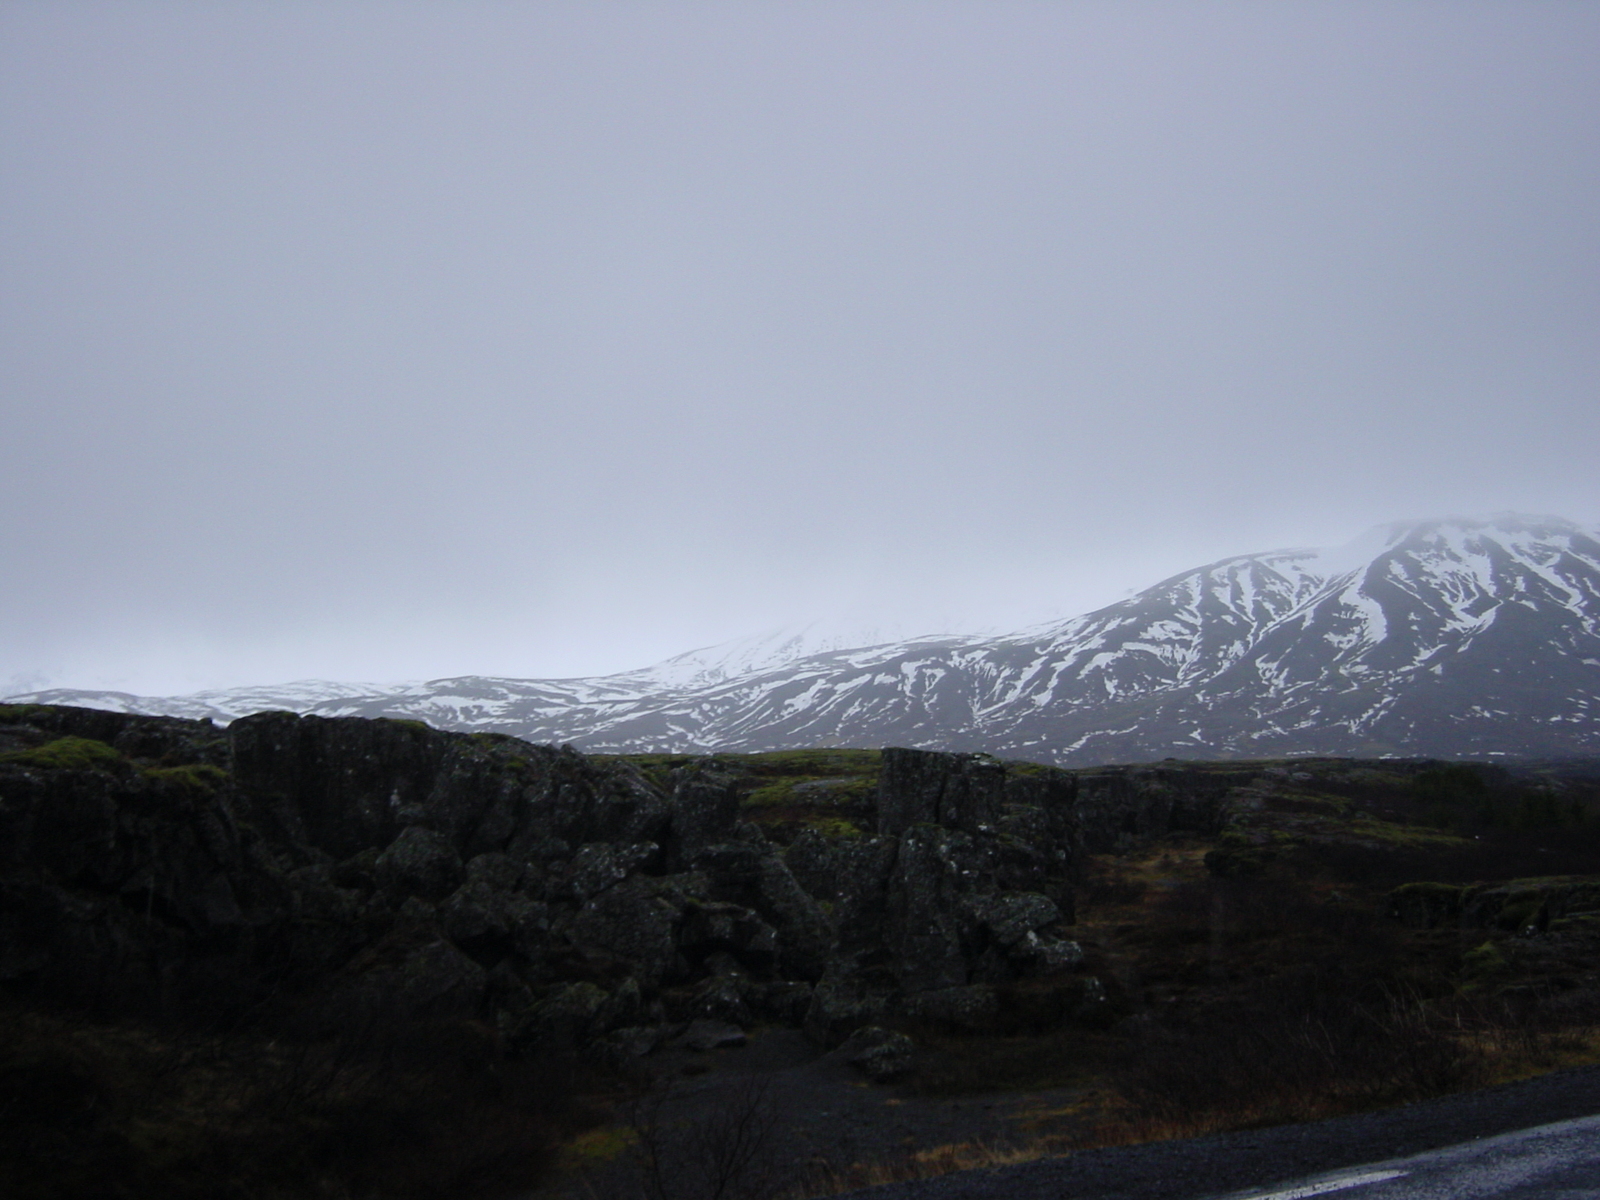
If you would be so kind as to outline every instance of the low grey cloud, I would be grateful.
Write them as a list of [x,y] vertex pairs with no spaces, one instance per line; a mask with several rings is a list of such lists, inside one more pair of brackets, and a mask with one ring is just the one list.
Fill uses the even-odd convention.
[[595,674],[810,616],[918,627],[1018,624],[1101,605],[1173,571],[1234,552],[1344,541],[1381,520],[1514,509],[1600,520],[1596,435],[1600,11],[1591,6],[1463,3],[265,4],[22,3],[0,10],[0,384],[4,682],[164,691],[292,678]]

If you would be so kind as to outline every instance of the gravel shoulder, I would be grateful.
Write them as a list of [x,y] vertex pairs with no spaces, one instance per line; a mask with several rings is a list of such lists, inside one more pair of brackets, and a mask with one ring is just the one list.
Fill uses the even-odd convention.
[[822,1054],[799,1030],[771,1029],[757,1032],[745,1046],[700,1053],[668,1048],[651,1057],[658,1089],[668,1089],[672,1119],[687,1124],[706,1119],[716,1108],[743,1105],[754,1082],[777,1117],[769,1152],[791,1180],[860,1163],[882,1162],[951,1143],[1008,1144],[1047,1132],[1077,1132],[1085,1119],[1076,1111],[1086,1092],[1081,1087],[937,1097],[892,1084],[874,1084],[836,1054]]

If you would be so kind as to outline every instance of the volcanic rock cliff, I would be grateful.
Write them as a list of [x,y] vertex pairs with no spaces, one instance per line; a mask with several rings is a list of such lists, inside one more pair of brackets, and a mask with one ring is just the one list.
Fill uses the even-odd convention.
[[260,713],[219,729],[209,723],[60,707],[10,706],[0,713],[0,981],[15,992],[127,1014],[237,1014],[255,1006],[292,1004],[331,1022],[371,1004],[487,1018],[518,1048],[637,1055],[692,1026],[712,1038],[753,1021],[799,1024],[826,1045],[885,1018],[909,1016],[970,1028],[992,1019],[1008,987],[1045,988],[1061,1011],[1092,1018],[1106,988],[1082,972],[1078,947],[1065,936],[1081,855],[1173,828],[1216,831],[1228,774],[1156,768],[1076,774],[971,755],[885,750],[874,788],[840,781],[862,825],[840,818],[761,825],[750,814],[796,812],[831,784],[784,785],[777,807],[751,807],[746,767],[713,758],[641,765],[487,735],[446,734],[415,722]]

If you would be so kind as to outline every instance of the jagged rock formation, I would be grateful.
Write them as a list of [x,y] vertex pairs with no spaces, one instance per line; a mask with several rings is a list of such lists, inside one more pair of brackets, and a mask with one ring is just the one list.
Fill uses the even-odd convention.
[[735,654],[733,665],[654,669],[599,679],[522,680],[469,677],[389,689],[321,685],[162,699],[56,690],[24,699],[224,719],[271,706],[332,715],[408,716],[445,728],[501,732],[534,741],[567,742],[592,753],[698,753],[895,744],[954,751],[982,751],[1065,764],[1292,755],[1482,757],[1587,755],[1600,751],[1600,546],[1595,533],[1558,518],[1507,515],[1488,520],[1435,520],[1395,524],[1339,551],[1291,550],[1241,556],[1183,573],[1097,613],[1005,637],[928,639],[765,661]]
[[1592,877],[1529,878],[1502,884],[1453,885],[1436,883],[1412,883],[1396,889],[1391,895],[1391,915],[1412,929],[1456,928],[1466,930],[1500,930],[1514,933],[1580,931],[1591,934],[1600,929],[1600,881]]
[[1104,1005],[1105,989],[1080,971],[1080,953],[1067,934],[1080,855],[1174,828],[1216,831],[1226,779],[1173,768],[1083,774],[912,750],[884,751],[870,830],[801,828],[782,841],[746,819],[728,765],[707,758],[656,771],[498,736],[443,733],[414,722],[260,714],[227,726],[60,707],[0,708],[0,982],[11,990],[129,1013],[212,1011],[237,1014],[261,1005],[291,1006],[330,1022],[374,1004],[491,1019],[513,1045],[532,1050],[595,1049],[618,1056],[646,1053],[666,1037],[764,1021],[794,1023],[830,1046],[885,1019],[911,1016],[969,1029],[992,1023],[1008,986],[1054,987],[1066,1004]]

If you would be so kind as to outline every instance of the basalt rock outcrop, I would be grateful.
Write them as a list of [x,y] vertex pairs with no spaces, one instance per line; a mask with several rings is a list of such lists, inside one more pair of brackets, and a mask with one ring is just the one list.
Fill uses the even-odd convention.
[[232,1020],[270,1007],[333,1023],[377,1005],[489,1020],[517,1048],[635,1056],[683,1036],[733,1036],[753,1022],[796,1024],[830,1047],[860,1031],[907,1019],[972,1030],[991,1026],[1007,987],[1051,985],[1088,1003],[1105,995],[1070,936],[1074,884],[1084,855],[1178,828],[1214,834],[1222,823],[1228,774],[1159,767],[1082,774],[924,750],[885,750],[865,829],[842,821],[773,835],[743,806],[735,772],[714,757],[646,767],[492,735],[443,733],[415,722],[260,713],[228,725],[47,706],[0,708],[0,985],[14,992],[125,1014],[201,1013]]
[[1600,931],[1600,878],[1568,876],[1527,878],[1499,884],[1456,885],[1426,882],[1408,884],[1395,889],[1390,897],[1391,915],[1412,929],[1456,928],[1463,930],[1498,930],[1512,932]]

